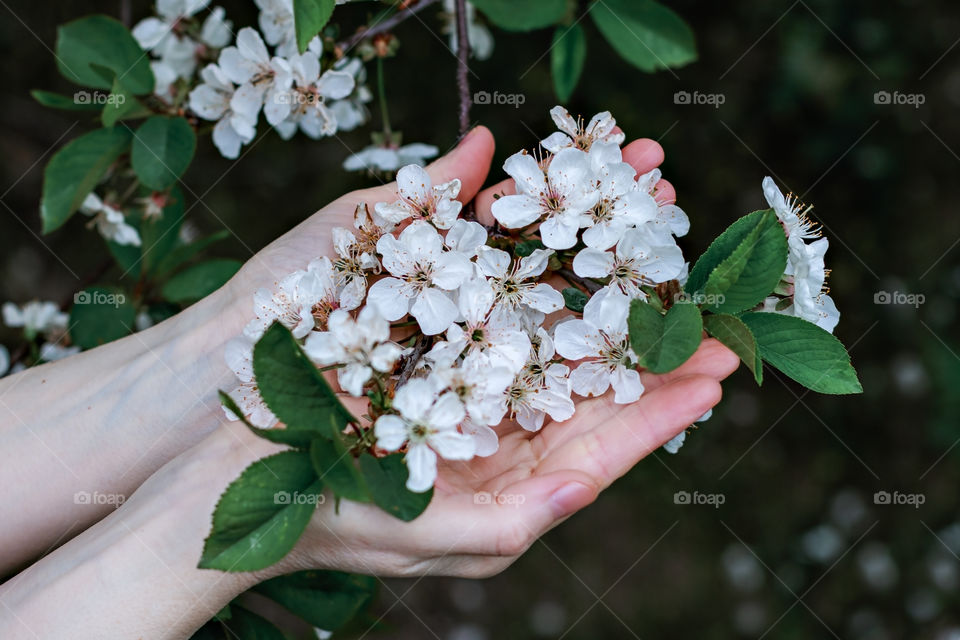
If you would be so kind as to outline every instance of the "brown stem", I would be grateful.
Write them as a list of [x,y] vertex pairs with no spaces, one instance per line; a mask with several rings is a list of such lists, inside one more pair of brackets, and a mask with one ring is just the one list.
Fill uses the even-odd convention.
[[557,272],[560,276],[572,283],[578,284],[592,294],[600,290],[603,286],[598,283],[591,280],[580,277],[571,270],[566,268],[561,268]]
[[455,0],[456,6],[457,52],[457,82],[460,100],[459,120],[460,136],[466,135],[470,126],[469,114],[471,103],[467,66],[470,50],[467,27],[467,19],[466,0]]
[[369,27],[363,29],[337,44],[337,48],[344,53],[351,49],[365,39],[390,30],[400,23],[427,7],[439,1],[440,0],[420,0],[418,3],[408,8],[398,11],[389,18]]
[[432,345],[432,337],[421,334],[414,345],[410,354],[405,356],[396,387],[399,388],[407,382],[415,371],[417,365],[421,359],[430,349]]

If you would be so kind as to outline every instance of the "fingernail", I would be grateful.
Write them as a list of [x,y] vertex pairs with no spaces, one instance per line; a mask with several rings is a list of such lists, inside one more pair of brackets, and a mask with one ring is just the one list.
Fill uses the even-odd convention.
[[582,483],[574,481],[564,485],[553,493],[550,497],[550,505],[555,517],[559,519],[567,516],[590,504],[594,499],[596,494],[594,489]]

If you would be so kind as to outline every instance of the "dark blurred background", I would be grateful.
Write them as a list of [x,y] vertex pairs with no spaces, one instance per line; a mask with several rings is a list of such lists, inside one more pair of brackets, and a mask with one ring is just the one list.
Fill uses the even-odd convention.
[[[629,137],[657,138],[668,152],[663,169],[694,225],[681,244],[691,260],[733,219],[764,205],[759,182],[767,174],[811,205],[830,240],[831,293],[843,314],[836,334],[850,348],[865,389],[863,396],[838,398],[814,395],[768,371],[762,393],[742,370],[725,384],[725,400],[675,457],[658,451],[590,507],[547,536],[504,574],[486,581],[441,580],[389,581],[371,614],[385,617],[369,637],[475,640],[498,638],[751,638],[960,639],[960,516],[957,497],[960,478],[960,335],[956,318],[960,284],[960,220],[956,190],[960,165],[960,7],[951,0],[814,0],[710,3],[678,0],[667,3],[689,21],[697,36],[701,61],[682,69],[645,76],[618,58],[585,18],[590,44],[586,72],[569,108],[586,116],[610,108]],[[57,24],[93,11],[119,15],[119,2],[49,3],[16,0],[0,9],[0,47],[4,59],[0,98],[0,301],[67,298],[107,256],[101,240],[77,219],[49,237],[40,237],[38,205],[43,167],[53,149],[89,127],[72,114],[40,108],[27,94],[32,87],[72,93],[73,89],[57,72],[51,49]],[[319,142],[267,135],[236,164],[222,158],[205,138],[185,179],[193,223],[206,233],[228,226],[237,236],[216,252],[243,259],[336,196],[371,180],[339,169],[344,156],[369,144],[368,128]],[[546,111],[555,104],[549,74],[550,30],[516,35],[496,30],[493,58],[471,63],[473,89],[525,95],[523,106],[474,106],[472,119],[491,128],[500,144],[491,180],[500,180],[502,159],[554,130]],[[440,24],[432,9],[400,26],[401,56],[387,61],[393,122],[406,138],[449,148],[456,140],[455,62],[435,34]],[[255,23],[253,2],[222,2],[238,27]],[[675,103],[679,92],[723,95],[722,106]],[[678,504],[677,492],[722,505]],[[897,294],[921,294],[922,304],[897,304]],[[133,2],[134,21],[148,14],[148,2]]]

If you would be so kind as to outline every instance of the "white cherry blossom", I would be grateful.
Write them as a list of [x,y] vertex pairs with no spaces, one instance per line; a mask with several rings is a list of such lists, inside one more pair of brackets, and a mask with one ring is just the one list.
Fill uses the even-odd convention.
[[425,335],[436,335],[446,330],[458,316],[459,312],[449,293],[457,289],[464,280],[472,275],[473,269],[468,257],[458,251],[444,251],[443,240],[433,226],[423,221],[415,221],[402,231],[398,238],[386,234],[378,240],[377,249],[381,255],[383,267],[393,276],[381,279],[371,286],[368,293],[368,302],[374,305],[387,320],[396,321],[408,313],[413,314]]
[[598,249],[607,249],[614,246],[628,228],[642,225],[655,220],[658,212],[657,203],[650,194],[638,189],[635,181],[636,171],[630,164],[623,162],[620,148],[614,143],[600,142],[593,145],[588,153],[592,168],[598,180],[599,201],[590,213],[591,226],[583,232],[583,240],[586,245]]
[[451,390],[463,405],[467,416],[477,425],[495,425],[500,423],[505,413],[505,408],[502,403],[502,395],[514,378],[514,372],[506,366],[492,364],[486,357],[474,352],[458,363],[438,364],[433,367],[428,378],[436,386],[438,393]]
[[630,298],[616,291],[607,290],[596,293],[584,307],[583,319],[573,319],[558,324],[555,330],[555,342],[557,353],[570,360],[586,360],[570,373],[570,383],[573,391],[584,397],[601,396],[611,385],[615,392],[614,401],[620,405],[635,402],[642,395],[644,388],[636,368],[637,358],[630,347],[627,332],[627,320]]
[[570,148],[561,150],[550,159],[547,169],[543,170],[535,158],[524,151],[509,157],[504,165],[504,170],[514,179],[517,193],[499,198],[492,204],[492,213],[499,223],[510,229],[523,228],[542,219],[540,229],[541,238],[545,246],[554,249],[566,249],[575,246],[579,229],[590,225],[591,219],[588,213],[597,204],[599,197],[589,158],[586,153],[578,149]]
[[367,73],[362,61],[358,58],[343,57],[334,64],[333,70],[350,74],[354,81],[354,89],[348,95],[341,99],[332,100],[328,105],[336,120],[338,129],[344,131],[351,131],[366,123],[369,118],[369,111],[366,105],[374,99],[370,89],[366,85]]
[[[478,20],[475,7],[471,3],[465,2],[466,12],[467,38],[469,43],[471,56],[479,60],[487,60],[492,54],[494,44],[493,35],[484,23]],[[456,17],[456,5],[455,0],[444,0],[444,21],[443,32],[449,35],[449,47],[451,51],[457,51],[458,39]]]
[[[276,417],[267,406],[260,395],[253,371],[253,358],[254,340],[247,336],[241,336],[228,342],[225,348],[225,359],[227,364],[237,377],[240,382],[238,386],[228,393],[250,423],[257,427],[264,428],[273,427],[278,421]],[[240,419],[229,410],[224,408],[225,415],[231,420]]]
[[462,354],[482,354],[492,367],[506,367],[511,376],[519,371],[527,361],[531,346],[530,340],[513,317],[506,313],[491,313],[495,300],[494,290],[488,281],[477,278],[465,281],[459,289],[458,307],[463,320],[463,326],[455,323],[446,330],[446,341],[436,343],[428,356],[434,362],[450,365]]
[[51,301],[31,301],[26,303],[22,307],[10,302],[3,303],[2,311],[3,321],[9,328],[22,328],[27,337],[31,339],[36,335],[65,330],[69,320],[69,314],[60,310],[58,305]]
[[548,415],[554,420],[560,422],[572,417],[576,409],[570,397],[569,367],[554,361],[555,352],[554,343],[547,332],[541,327],[537,331],[532,342],[530,359],[505,392],[502,400],[507,410],[520,426],[529,431],[537,431],[541,429]]
[[277,283],[276,290],[261,288],[254,294],[254,309],[257,317],[249,323],[243,333],[254,339],[258,339],[274,321],[278,321],[292,332],[295,338],[303,338],[319,324],[323,329],[323,324],[334,310],[338,309],[340,299],[335,285],[332,264],[328,258],[322,257],[311,262],[307,270],[298,271],[285,277]]
[[466,418],[463,405],[453,392],[447,392],[438,397],[431,383],[422,379],[413,379],[397,390],[391,407],[399,413],[380,416],[375,422],[374,429],[378,446],[388,451],[395,451],[408,444],[405,459],[409,472],[406,488],[415,492],[427,492],[434,484],[437,473],[437,455],[450,460],[468,460],[474,456],[475,444],[472,437],[459,432],[457,426]]
[[226,47],[220,53],[218,64],[228,79],[239,86],[231,98],[230,107],[236,113],[240,114],[249,121],[256,122],[258,114],[265,101],[269,104],[276,104],[281,101],[276,97],[288,90],[293,81],[292,71],[288,62],[280,57],[271,57],[259,33],[250,27],[245,27],[238,32],[235,46]]
[[624,132],[614,131],[617,123],[608,110],[594,115],[585,127],[579,118],[575,120],[566,109],[559,105],[550,109],[550,115],[560,131],[554,133],[541,142],[541,146],[553,153],[557,153],[564,148],[573,147],[584,150],[589,150],[595,142],[604,142],[619,145],[624,142],[625,136]]
[[493,288],[495,303],[501,309],[511,311],[527,306],[543,313],[551,313],[559,310],[564,307],[563,295],[547,283],[535,282],[545,271],[553,250],[536,249],[528,256],[521,258],[512,264],[509,254],[504,251],[487,247],[481,247],[478,256],[477,264],[482,274],[488,277]]
[[787,237],[792,250],[805,240],[818,238],[821,234],[818,226],[807,215],[813,207],[806,207],[791,195],[785,197],[770,176],[764,178],[762,186],[766,200],[784,226]]
[[192,90],[189,95],[189,104],[192,111],[205,120],[217,121],[212,134],[214,144],[224,157],[234,159],[238,157],[241,146],[252,141],[256,133],[256,119],[234,111],[231,106],[236,88],[221,68],[215,64],[209,64],[201,72],[202,83]]
[[402,352],[402,348],[390,340],[390,324],[380,316],[372,306],[362,308],[355,321],[346,310],[336,310],[331,313],[327,325],[329,330],[322,332],[311,332],[305,341],[304,350],[309,358],[321,366],[340,364],[345,365],[337,370],[338,382],[343,390],[356,397],[363,396],[363,387],[373,377],[374,372],[389,373],[394,367]]
[[310,137],[315,139],[335,133],[339,128],[334,112],[327,106],[326,101],[348,96],[354,90],[354,80],[351,74],[341,71],[328,71],[320,75],[320,58],[310,50],[302,54],[291,56],[288,61],[290,74],[293,81],[289,87],[281,87],[272,93],[264,106],[264,113],[268,122],[273,125],[284,140],[292,137],[298,128]]
[[390,173],[396,171],[403,166],[411,164],[424,165],[427,159],[435,157],[439,151],[437,147],[421,143],[413,143],[401,146],[390,143],[382,143],[369,146],[360,151],[349,156],[343,163],[343,169],[350,171],[370,171]]
[[664,237],[645,227],[628,229],[617,244],[615,253],[591,248],[582,249],[574,258],[573,269],[578,276],[586,278],[610,278],[608,288],[617,290],[632,298],[645,298],[646,294],[641,289],[641,285],[665,282],[677,277],[685,265],[682,252],[670,236]]
[[456,198],[461,188],[460,180],[456,179],[434,186],[429,175],[423,167],[416,165],[406,165],[398,171],[396,178],[399,199],[393,203],[378,203],[375,207],[376,213],[389,222],[397,224],[407,219],[427,220],[439,229],[450,229],[460,212],[462,205]]
[[638,190],[653,197],[657,204],[657,214],[654,220],[650,223],[660,234],[671,234],[677,237],[682,237],[688,233],[690,226],[689,219],[685,212],[672,201],[667,201],[663,193],[656,187],[662,176],[660,169],[656,168],[638,177],[636,181]]
[[119,245],[140,246],[142,241],[136,228],[128,224],[123,212],[106,203],[91,191],[80,205],[80,212],[92,218],[90,225],[95,227],[102,237]]

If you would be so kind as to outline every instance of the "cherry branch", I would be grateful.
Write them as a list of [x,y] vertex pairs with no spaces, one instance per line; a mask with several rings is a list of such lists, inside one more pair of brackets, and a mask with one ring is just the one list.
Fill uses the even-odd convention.
[[466,0],[456,0],[457,57],[457,82],[460,100],[459,120],[460,136],[466,135],[470,126],[469,114],[471,103],[468,75],[468,68],[467,63],[470,52],[470,48],[467,29]]
[[413,16],[428,6],[435,4],[440,0],[419,0],[421,1],[410,7],[398,11],[389,18],[382,21],[372,26],[364,28],[346,39],[338,43],[337,47],[340,51],[345,52],[351,49],[363,40],[388,31],[392,29],[405,20]]

